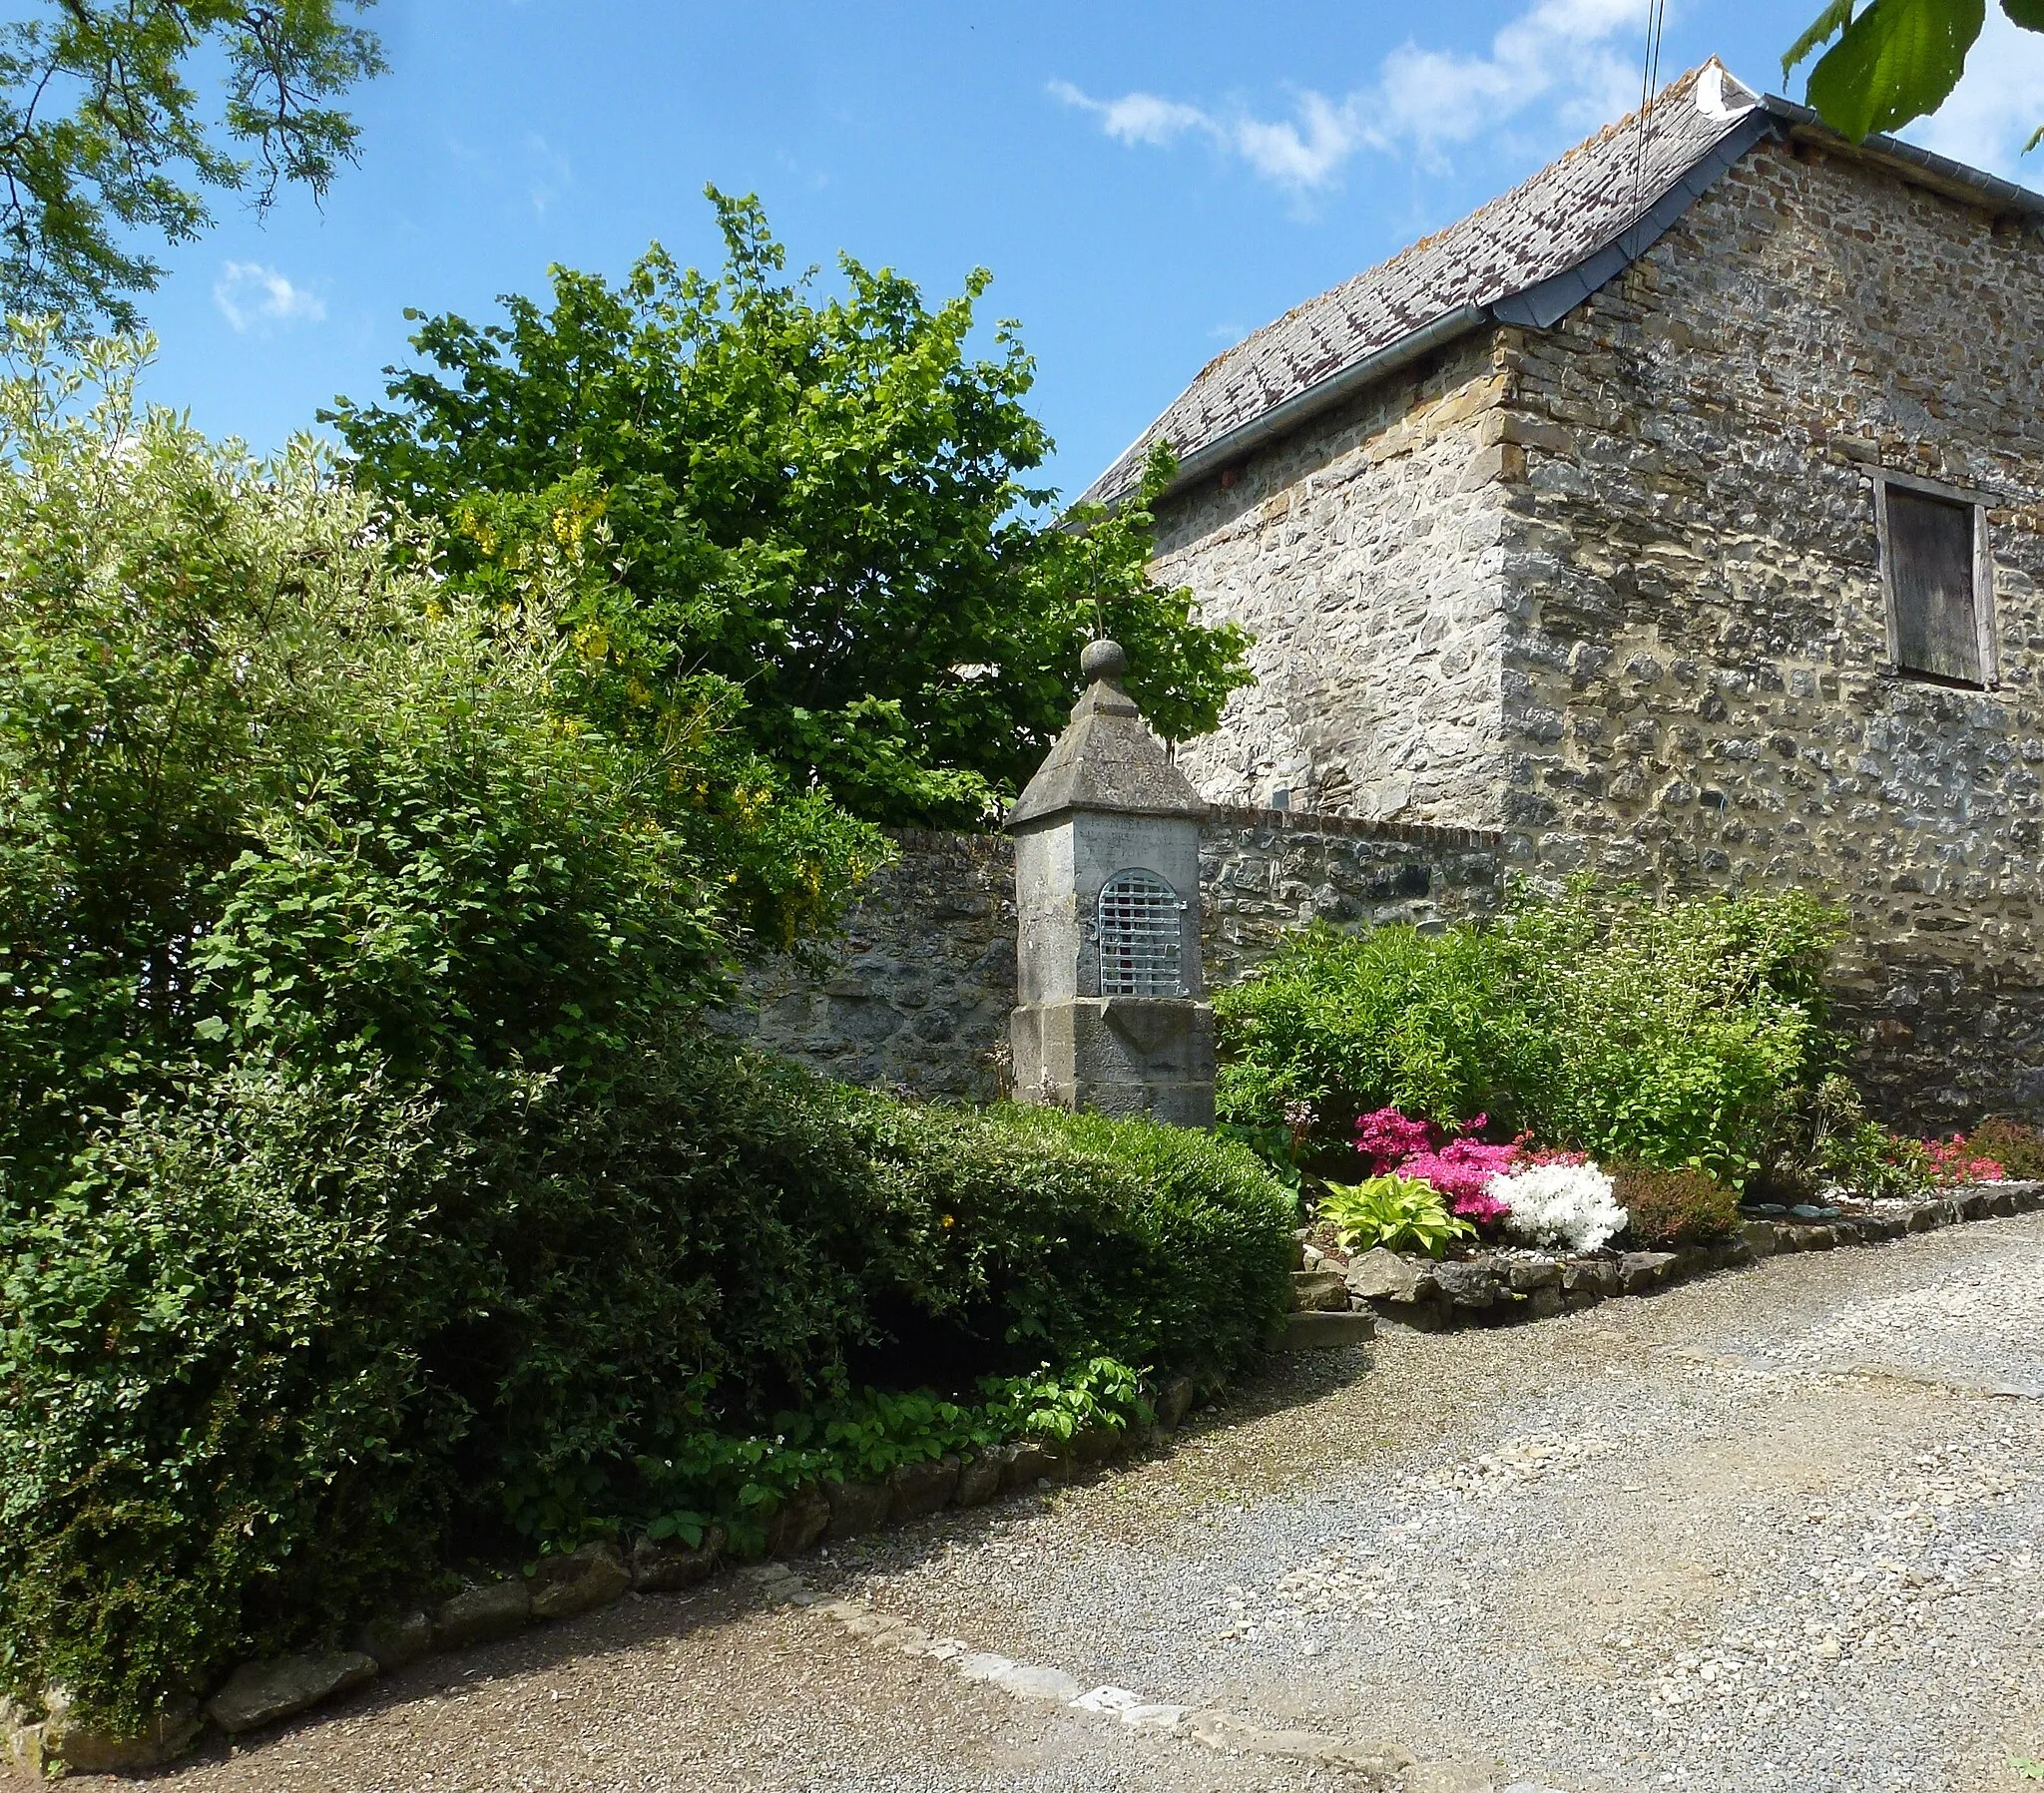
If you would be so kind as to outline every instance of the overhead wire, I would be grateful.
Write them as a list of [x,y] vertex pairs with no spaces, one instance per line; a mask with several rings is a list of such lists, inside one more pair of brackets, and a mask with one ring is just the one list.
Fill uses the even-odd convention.
[[1647,30],[1643,54],[1642,83],[1632,201],[1636,210],[1644,182],[1644,166],[1654,107],[1659,87],[1659,67],[1666,14],[1666,0],[1648,0]]

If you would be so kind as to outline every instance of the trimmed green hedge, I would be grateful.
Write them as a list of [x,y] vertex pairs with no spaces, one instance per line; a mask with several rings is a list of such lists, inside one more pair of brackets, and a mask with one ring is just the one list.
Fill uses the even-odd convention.
[[[1040,1111],[918,1108],[831,1086],[710,1035],[678,1032],[651,1042],[595,1096],[534,1079],[493,1111],[464,1114],[373,1080],[325,1080],[255,1060],[195,1082],[182,1104],[139,1106],[82,1151],[61,1197],[31,1205],[18,1184],[0,1195],[0,1677],[18,1693],[61,1681],[87,1710],[134,1723],[161,1690],[326,1634],[466,1553],[504,1558],[632,1527],[723,1519],[745,1539],[795,1479],[1022,1424],[1059,1386],[990,1380],[1075,1369],[1113,1384],[1115,1365],[1218,1382],[1257,1355],[1287,1304],[1292,1197],[1248,1152],[1196,1133]],[[891,1404],[871,1388],[925,1392]]]

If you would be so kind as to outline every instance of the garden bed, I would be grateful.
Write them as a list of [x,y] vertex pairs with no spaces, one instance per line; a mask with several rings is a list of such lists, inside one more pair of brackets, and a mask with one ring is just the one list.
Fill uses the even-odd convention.
[[1300,1310],[1372,1312],[1386,1322],[1427,1331],[1538,1319],[1594,1305],[1613,1296],[1645,1294],[1666,1285],[1787,1252],[1878,1243],[1964,1221],[2028,1211],[2044,1206],[2044,1181],[2005,1180],[1953,1187],[1919,1197],[1838,1196],[1820,1205],[1750,1204],[1736,1235],[1719,1243],[1670,1251],[1605,1249],[1580,1253],[1514,1246],[1480,1247],[1441,1259],[1379,1247],[1344,1256],[1321,1229],[1300,1229],[1294,1287]]
[[[357,1628],[343,1646],[241,1663],[208,1693],[169,1700],[141,1735],[116,1735],[73,1721],[61,1692],[39,1714],[0,1698],[0,1765],[39,1779],[74,1773],[126,1772],[159,1766],[193,1751],[211,1730],[236,1738],[326,1704],[429,1655],[494,1642],[539,1623],[579,1616],[631,1594],[673,1593],[698,1586],[745,1560],[713,1526],[698,1547],[686,1548],[640,1535],[626,1549],[605,1541],[498,1575],[471,1575],[463,1587],[427,1607],[393,1610]],[[766,1531],[766,1556],[774,1561],[955,1508],[970,1508],[1082,1477],[1116,1460],[1157,1449],[1184,1420],[1196,1397],[1192,1378],[1178,1376],[1158,1391],[1154,1423],[1116,1428],[1088,1425],[1068,1440],[1031,1436],[968,1455],[899,1466],[881,1481],[807,1485],[778,1506]]]

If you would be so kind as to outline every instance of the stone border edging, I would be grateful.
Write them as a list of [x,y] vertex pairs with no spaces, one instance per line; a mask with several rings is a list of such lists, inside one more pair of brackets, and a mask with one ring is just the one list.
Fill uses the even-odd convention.
[[1681,1250],[1543,1256],[1518,1250],[1495,1250],[1460,1259],[1435,1260],[1376,1248],[1350,1259],[1343,1277],[1350,1301],[1389,1322],[1424,1331],[1513,1323],[1584,1309],[1621,1294],[1643,1295],[1673,1284],[1781,1254],[1880,1243],[1966,1221],[2017,1214],[2044,1207],[2044,1181],[2008,1181],[1959,1186],[1932,1197],[1870,1203],[1867,1209],[1817,1222],[1749,1217],[1737,1237],[1715,1245]]
[[[166,1703],[142,1738],[119,1737],[68,1724],[64,1696],[47,1697],[42,1717],[0,1699],[0,1765],[39,1779],[74,1772],[120,1772],[158,1767],[187,1753],[211,1725],[232,1737],[291,1718],[427,1656],[502,1640],[536,1622],[577,1616],[610,1604],[627,1593],[673,1592],[701,1584],[731,1565],[723,1529],[713,1526],[695,1548],[676,1548],[639,1536],[628,1553],[608,1542],[540,1561],[534,1571],[463,1588],[431,1610],[389,1614],[358,1626],[345,1648],[240,1663],[204,1701],[194,1695]],[[1160,1390],[1153,1427],[1085,1428],[1068,1441],[1030,1438],[997,1445],[966,1460],[954,1457],[897,1466],[883,1481],[816,1485],[799,1489],[774,1512],[766,1538],[768,1564],[829,1541],[845,1541],[952,1507],[971,1508],[1071,1479],[1134,1452],[1152,1450],[1182,1425],[1194,1402],[1193,1381],[1181,1375]]]

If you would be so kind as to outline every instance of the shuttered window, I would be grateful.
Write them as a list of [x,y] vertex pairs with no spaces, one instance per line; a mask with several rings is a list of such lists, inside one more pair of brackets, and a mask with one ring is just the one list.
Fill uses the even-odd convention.
[[1885,560],[1893,659],[1898,670],[1983,685],[1981,607],[1986,597],[1977,590],[1974,507],[1891,484],[1885,490]]

